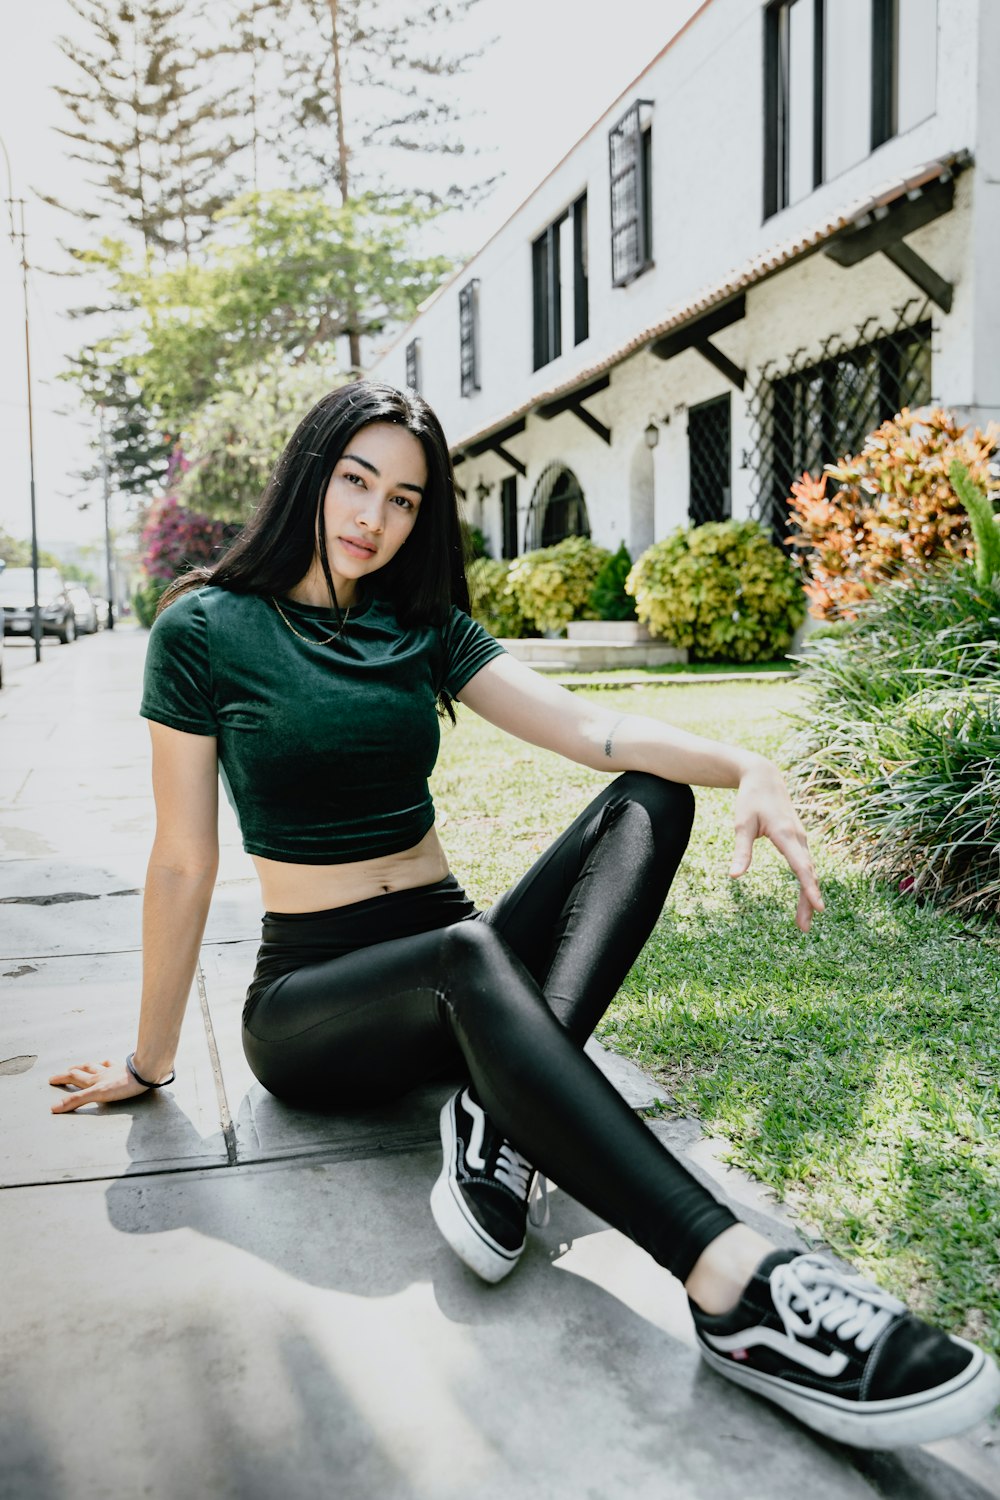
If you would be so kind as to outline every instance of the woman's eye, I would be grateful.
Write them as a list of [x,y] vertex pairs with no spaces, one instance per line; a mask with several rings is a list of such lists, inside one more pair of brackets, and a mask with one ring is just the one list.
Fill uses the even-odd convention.
[[414,509],[413,502],[407,497],[401,496],[394,497],[394,502],[410,510]]
[[350,481],[356,481],[363,486],[365,484],[362,476],[354,472],[347,472],[344,477]]

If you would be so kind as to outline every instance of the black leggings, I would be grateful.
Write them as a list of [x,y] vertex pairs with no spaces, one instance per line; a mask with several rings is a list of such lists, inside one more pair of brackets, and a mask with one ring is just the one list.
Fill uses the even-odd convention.
[[488,1115],[507,1139],[544,1174],[638,1244],[683,1281],[706,1246],[737,1219],[674,1159],[583,1052],[583,1044],[605,1012],[655,924],[690,835],[694,803],[689,787],[630,771],[605,788],[525,875],[487,911],[479,914],[452,876],[431,886],[389,894],[319,913],[265,914],[258,962],[244,1012],[243,1044],[251,1069],[265,1088],[293,1105],[326,1108],[382,1103],[447,1072],[467,1074]]

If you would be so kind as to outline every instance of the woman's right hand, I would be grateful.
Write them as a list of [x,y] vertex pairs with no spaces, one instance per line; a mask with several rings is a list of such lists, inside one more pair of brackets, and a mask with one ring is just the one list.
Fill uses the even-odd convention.
[[77,1065],[49,1078],[50,1086],[71,1086],[72,1091],[51,1106],[51,1113],[70,1112],[89,1104],[105,1104],[151,1092],[131,1075],[123,1060],[120,1064],[105,1060],[101,1063],[89,1063]]

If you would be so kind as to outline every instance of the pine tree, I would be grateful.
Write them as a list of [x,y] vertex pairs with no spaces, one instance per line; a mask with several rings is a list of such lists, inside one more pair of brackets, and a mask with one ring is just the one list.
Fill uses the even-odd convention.
[[130,238],[139,237],[147,261],[179,251],[185,255],[212,231],[212,215],[244,185],[233,164],[244,144],[229,129],[238,114],[235,89],[220,93],[209,83],[210,52],[199,51],[190,40],[198,19],[189,0],[72,0],[71,7],[90,32],[89,46],[64,37],[59,46],[83,74],[77,86],[56,89],[73,121],[59,132],[75,145],[69,156],[90,170],[86,180],[94,192],[90,204],[56,204],[85,220],[125,230]]
[[[431,209],[455,206],[484,195],[496,180],[434,185],[441,172],[430,167],[427,157],[456,162],[467,150],[458,128],[461,115],[450,97],[449,85],[484,49],[446,51],[440,44],[441,34],[460,25],[480,0],[282,0],[273,0],[270,9],[272,43],[284,61],[286,106],[294,131],[285,130],[278,144],[294,180],[305,186],[334,184],[343,205],[366,194],[387,205],[405,198]],[[360,313],[348,335],[351,367],[360,369]]]

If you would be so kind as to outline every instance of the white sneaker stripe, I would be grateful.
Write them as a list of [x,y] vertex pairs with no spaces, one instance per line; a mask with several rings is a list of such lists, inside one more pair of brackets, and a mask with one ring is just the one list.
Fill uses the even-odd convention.
[[486,1119],[484,1111],[471,1098],[467,1089],[462,1094],[461,1103],[473,1119],[472,1134],[465,1155],[466,1165],[475,1170],[484,1170],[486,1165],[485,1158],[482,1153]]
[[817,1375],[834,1378],[841,1374],[849,1362],[847,1356],[836,1351],[825,1354],[786,1335],[765,1327],[759,1327],[730,1335],[718,1336],[702,1331],[702,1338],[714,1349],[726,1353],[739,1349],[747,1349],[757,1346],[764,1346],[782,1354]]

